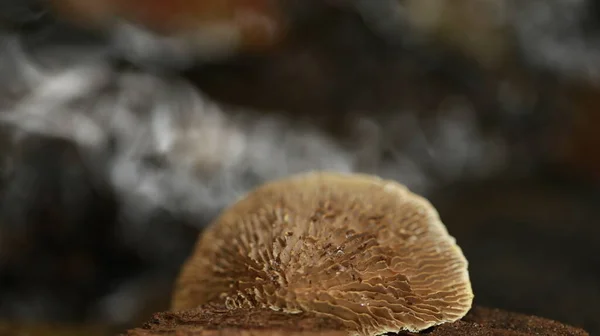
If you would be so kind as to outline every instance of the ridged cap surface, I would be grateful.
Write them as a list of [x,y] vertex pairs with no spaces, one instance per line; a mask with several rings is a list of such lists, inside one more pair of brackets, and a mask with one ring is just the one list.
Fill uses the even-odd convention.
[[176,287],[172,303],[173,310],[189,309],[211,302],[224,303],[229,309],[258,307],[293,313],[305,311],[337,319],[343,323],[352,335],[372,335],[403,330],[416,331],[462,318],[472,306],[473,295],[467,268],[467,260],[441,221],[437,212],[429,202],[398,183],[367,175],[314,172],[268,183],[258,188],[224,212],[202,235],[193,254],[184,266]]

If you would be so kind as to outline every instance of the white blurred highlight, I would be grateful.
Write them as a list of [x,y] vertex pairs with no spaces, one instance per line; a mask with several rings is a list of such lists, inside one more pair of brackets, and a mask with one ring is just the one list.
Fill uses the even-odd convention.
[[461,102],[449,102],[450,107],[433,120],[424,122],[411,112],[389,113],[385,119],[357,118],[355,124],[351,144],[342,146],[342,142],[324,133],[314,125],[304,124],[281,117],[215,102],[186,81],[137,72],[118,72],[99,60],[59,67],[42,69],[19,51],[17,44],[11,43],[0,56],[18,64],[19,76],[27,78],[25,88],[1,113],[0,120],[22,131],[63,138],[77,143],[92,170],[115,191],[124,207],[127,220],[138,223],[145,222],[158,208],[180,216],[205,218],[212,216],[259,184],[291,174],[313,170],[363,171],[398,180],[417,192],[425,194],[431,189],[473,174],[485,176],[502,168],[505,161],[503,143],[485,138],[478,130],[474,115],[469,106]]

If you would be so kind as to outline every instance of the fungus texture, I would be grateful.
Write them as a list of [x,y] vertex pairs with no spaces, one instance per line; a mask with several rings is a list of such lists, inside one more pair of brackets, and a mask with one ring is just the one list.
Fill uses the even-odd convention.
[[473,296],[465,257],[440,220],[437,212],[428,201],[399,184],[369,175],[314,172],[268,183],[258,188],[227,210],[202,235],[194,253],[184,266],[176,287],[172,304],[174,310],[190,309],[207,303],[222,303],[229,309],[246,308],[267,308],[288,313],[309,312],[339,320],[352,335],[372,335],[403,330],[419,331],[435,325],[458,320],[466,314],[471,307]]

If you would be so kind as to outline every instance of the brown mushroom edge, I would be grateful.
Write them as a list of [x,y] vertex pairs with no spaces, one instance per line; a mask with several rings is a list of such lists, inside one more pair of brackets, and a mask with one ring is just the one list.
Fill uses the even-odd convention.
[[[195,309],[178,312],[165,312],[155,314],[152,320],[140,328],[128,331],[124,336],[214,336],[218,335],[237,336],[260,336],[264,335],[281,336],[307,335],[344,336],[348,335],[341,323],[337,320],[317,316],[307,313],[291,314],[265,309],[243,309],[229,310],[224,307],[215,305],[208,305]],[[418,333],[403,332],[389,335],[467,336],[506,335],[514,336],[529,335],[576,336],[589,334],[583,330],[562,324],[548,319],[507,312],[501,310],[475,307],[462,319],[456,322],[444,324]]]
[[417,331],[462,318],[472,306],[473,294],[464,255],[441,221],[437,212],[429,202],[398,183],[369,175],[326,172],[309,172],[264,184],[230,207],[201,235],[196,248],[184,266],[175,286],[171,308],[175,311],[182,311],[210,303],[223,304],[231,309],[263,307],[291,313],[305,311],[337,318],[355,335],[365,336],[399,330]]
[[[366,175],[313,172],[271,182],[259,187],[225,211],[200,237],[196,249],[185,264],[175,287],[171,312],[159,313],[143,327],[129,332],[129,336],[150,335],[258,335],[372,335],[388,331],[409,330],[431,335],[586,335],[585,332],[544,319],[482,308],[471,309],[473,296],[464,255],[441,221],[434,207],[426,200],[397,183]],[[418,335],[408,331],[396,335]],[[362,303],[358,307],[357,294]]]

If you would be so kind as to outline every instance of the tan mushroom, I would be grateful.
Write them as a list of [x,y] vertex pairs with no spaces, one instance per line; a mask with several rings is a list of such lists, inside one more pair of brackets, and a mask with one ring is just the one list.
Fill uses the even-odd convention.
[[227,210],[202,235],[193,254],[184,266],[176,286],[172,303],[173,310],[191,309],[210,302],[225,304],[229,309],[244,308],[267,308],[288,313],[309,312],[339,320],[352,335],[372,335],[403,330],[417,331],[462,318],[471,307],[473,296],[465,257],[440,220],[438,213],[426,199],[414,194],[398,183],[367,175],[314,172],[268,183],[258,188]]

